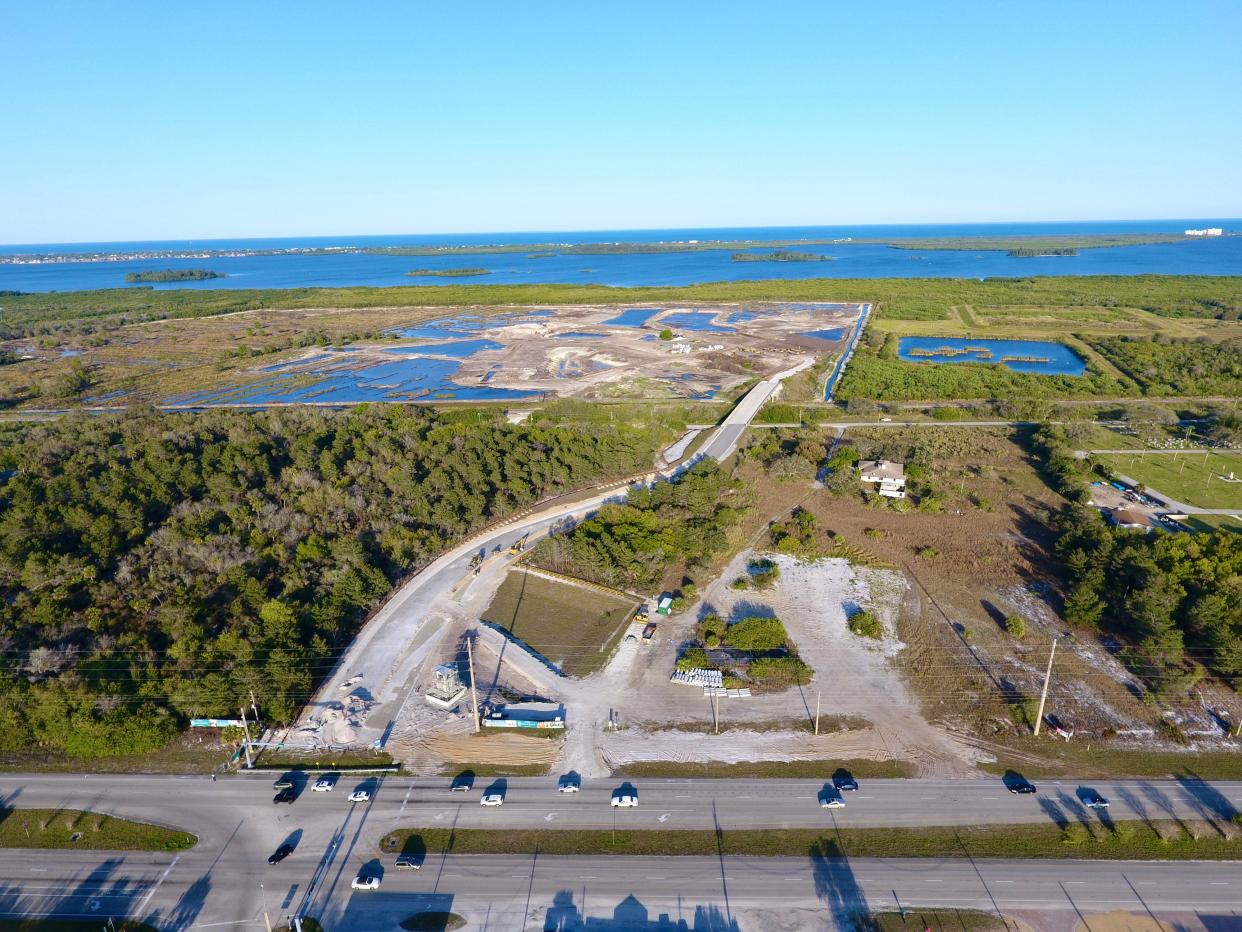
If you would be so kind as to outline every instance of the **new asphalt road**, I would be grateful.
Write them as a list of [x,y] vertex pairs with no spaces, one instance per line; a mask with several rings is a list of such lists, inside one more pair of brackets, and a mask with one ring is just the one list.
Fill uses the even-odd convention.
[[[228,777],[0,775],[0,798],[8,807],[88,809],[173,825],[199,834],[199,845],[182,853],[0,851],[0,915],[137,916],[163,929],[263,923],[264,907],[273,923],[295,910],[333,920],[328,929],[389,929],[388,918],[444,903],[479,920],[479,929],[540,928],[550,915],[568,929],[588,916],[602,928],[650,928],[660,913],[693,921],[702,909],[700,928],[728,928],[780,928],[761,916],[763,909],[805,910],[817,922],[865,903],[888,909],[895,893],[905,905],[1069,909],[1139,908],[1140,898],[1153,909],[1220,908],[1242,901],[1236,864],[1107,864],[950,860],[868,861],[718,857],[671,858],[443,856],[433,853],[418,872],[397,872],[378,842],[397,827],[565,828],[588,825],[669,829],[964,824],[1098,817],[1080,804],[1077,783],[1042,783],[1034,796],[1011,796],[999,781],[863,781],[843,810],[823,811],[816,798],[823,784],[807,781],[636,781],[640,807],[616,811],[608,804],[617,782],[587,782],[578,794],[558,794],[552,778],[508,780],[504,806],[484,809],[478,801],[486,780],[467,793],[450,793],[447,780],[384,779],[367,803],[349,803],[347,792],[368,778],[343,778],[332,792],[316,793],[306,786],[294,805],[273,805],[270,775]],[[1113,818],[1229,817],[1242,807],[1242,783],[1187,780],[1096,781],[1088,788],[1109,797]],[[352,892],[351,880],[369,869],[384,875],[380,892]],[[286,861],[269,867],[266,857],[286,840],[296,848]],[[616,925],[617,909],[628,924]]]

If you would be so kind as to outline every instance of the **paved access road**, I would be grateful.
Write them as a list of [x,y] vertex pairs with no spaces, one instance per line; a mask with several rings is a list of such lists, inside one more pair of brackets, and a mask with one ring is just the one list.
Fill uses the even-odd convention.
[[453,910],[473,921],[469,927],[504,932],[528,929],[674,930],[699,929],[717,932],[837,928],[851,929],[857,911],[952,906],[994,911],[1037,910],[1055,912],[1054,925],[1070,929],[1079,915],[1124,910],[1138,913],[1195,910],[1202,916],[1242,916],[1242,882],[1236,864],[1195,862],[1088,862],[1066,861],[698,857],[673,858],[506,856],[454,856],[432,859],[417,873],[388,872],[379,891],[354,894],[332,918],[340,932],[388,930],[417,910]]
[[[386,833],[397,827],[540,827],[619,826],[667,829],[876,825],[1043,821],[1057,812],[1086,817],[1087,810],[1071,809],[1078,784],[1041,783],[1037,796],[1010,796],[997,781],[863,781],[842,811],[822,811],[813,797],[822,786],[812,781],[636,781],[641,803],[637,810],[612,810],[613,781],[588,781],[580,794],[558,795],[553,778],[511,780],[505,806],[487,810],[477,804],[483,780],[468,794],[450,793],[447,780],[384,779],[369,803],[348,803],[347,793],[366,778],[345,778],[329,793],[304,792],[292,806],[272,804],[271,774],[209,780],[205,777],[0,774],[0,799],[14,806],[82,808],[173,825],[199,834],[199,846],[181,853],[0,850],[0,916],[52,914],[65,917],[136,916],[166,930],[218,924],[262,928],[264,907],[274,922],[296,909],[331,920],[330,930],[388,928],[386,916],[447,903],[489,929],[522,929],[522,916],[538,914],[533,929],[549,915],[602,917],[648,909],[653,922],[660,911],[693,919],[696,908],[747,917],[741,929],[773,928],[756,910],[803,908],[822,925],[825,910],[847,910],[864,898],[873,909],[890,907],[893,889],[906,905],[986,906],[985,897],[995,896],[1000,908],[1072,908],[1138,908],[1128,882],[1157,908],[1172,909],[1189,902],[1205,908],[1242,901],[1236,864],[1051,864],[957,860],[863,861],[739,858],[587,858],[430,856],[420,872],[397,872],[378,845]],[[1113,816],[1229,815],[1242,805],[1242,782],[1098,781],[1091,787],[1111,798]],[[350,881],[369,865],[385,874],[379,893],[352,892]],[[296,848],[286,861],[269,867],[266,857],[286,840]]]

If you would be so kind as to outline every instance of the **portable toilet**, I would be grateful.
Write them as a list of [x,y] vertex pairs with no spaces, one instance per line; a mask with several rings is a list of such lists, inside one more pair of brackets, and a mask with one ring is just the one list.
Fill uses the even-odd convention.
[[670,614],[672,600],[672,596],[665,595],[660,598],[657,609],[658,613],[666,616]]

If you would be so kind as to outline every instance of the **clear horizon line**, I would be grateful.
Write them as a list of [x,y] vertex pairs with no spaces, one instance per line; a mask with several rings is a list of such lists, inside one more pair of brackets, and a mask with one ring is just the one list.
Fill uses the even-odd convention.
[[881,227],[907,227],[994,226],[1011,225],[1042,226],[1073,224],[1206,222],[1242,224],[1242,217],[1146,217],[1131,219],[1119,218],[1030,220],[959,220],[955,221],[807,224],[720,226],[640,227],[624,228],[492,230],[478,231],[443,231],[431,233],[399,232],[333,234],[303,234],[206,236],[48,242],[2,243],[0,249],[43,247],[63,247],[139,243],[207,243],[243,240],[337,239],[395,237],[512,236],[538,234],[624,234],[698,231],[706,233],[731,230],[768,230],[863,229]]

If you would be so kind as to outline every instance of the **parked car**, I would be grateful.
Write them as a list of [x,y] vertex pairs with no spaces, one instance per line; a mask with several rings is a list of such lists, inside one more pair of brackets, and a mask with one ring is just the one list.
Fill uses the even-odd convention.
[[292,845],[287,843],[283,843],[269,856],[268,861],[269,865],[273,865],[282,861],[290,855],[294,849]]
[[351,889],[368,891],[377,890],[380,885],[380,877],[371,875],[360,875],[353,880],[351,884]]

